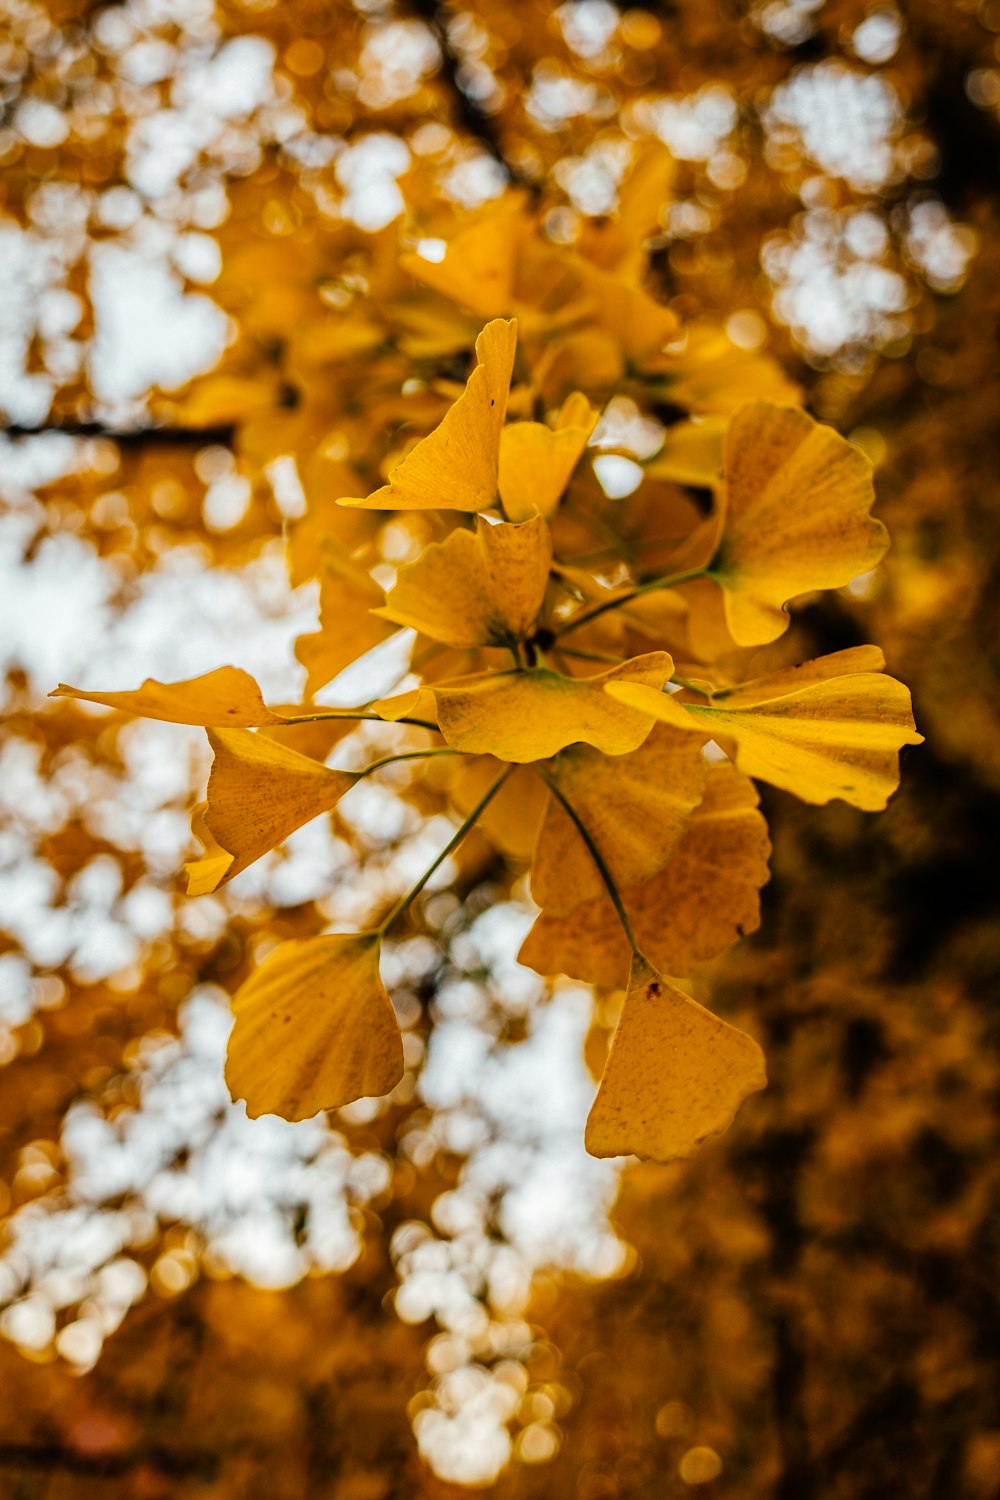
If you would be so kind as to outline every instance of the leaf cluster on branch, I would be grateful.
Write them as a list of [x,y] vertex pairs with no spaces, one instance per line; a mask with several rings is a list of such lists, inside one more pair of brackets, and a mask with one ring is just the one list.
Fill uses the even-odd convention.
[[[252,677],[230,666],[180,684],[148,681],[135,692],[57,691],[133,714],[206,727],[215,757],[206,801],[192,821],[205,853],[188,867],[190,894],[213,891],[385,766],[411,759],[446,797],[459,823],[445,849],[372,928],[282,943],[237,992],[226,1078],[249,1112],[295,1119],[393,1089],[404,1073],[400,1032],[379,972],[379,944],[474,825],[508,858],[527,866],[539,916],[519,955],[540,973],[628,989],[585,1139],[592,1153],[672,1160],[728,1126],[743,1099],[766,1082],[758,1043],[703,1008],[677,982],[756,925],[769,845],[753,782],[761,779],[817,805],[837,798],[866,811],[882,809],[898,781],[898,750],[918,741],[906,688],[885,674],[879,648],[865,645],[796,665],[787,656],[788,602],[846,584],[877,566],[888,540],[872,515],[871,465],[863,452],[794,404],[798,393],[766,357],[744,353],[706,326],[685,327],[647,286],[648,208],[669,162],[658,150],[640,159],[614,221],[594,224],[572,250],[546,236],[542,214],[516,189],[474,213],[449,238],[401,248],[385,230],[356,249],[335,308],[294,333],[291,352],[304,398],[293,411],[268,410],[246,435],[260,461],[296,449],[310,506],[288,537],[291,580],[320,579],[320,629],[299,639],[309,701],[269,707]],[[335,710],[314,701],[332,679],[403,629],[414,633],[401,691]],[[361,721],[395,726],[397,748],[356,770],[325,765],[338,734]],[[226,419],[247,400],[245,384],[219,374],[198,385],[179,414],[194,425]],[[317,758],[289,741],[307,723],[332,729]],[[623,462],[632,490],[601,480],[608,457]],[[339,439],[314,439],[335,413]]]

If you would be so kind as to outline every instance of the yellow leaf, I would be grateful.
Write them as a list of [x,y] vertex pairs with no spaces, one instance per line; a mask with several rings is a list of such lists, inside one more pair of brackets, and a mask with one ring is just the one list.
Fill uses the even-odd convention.
[[177,404],[175,421],[186,427],[200,429],[246,420],[254,414],[275,411],[281,405],[281,385],[280,372],[276,370],[263,376],[214,374],[195,382],[190,392]]
[[729,425],[725,446],[725,485],[722,530],[710,574],[723,589],[727,621],[734,639],[741,645],[759,645],[777,639],[790,623],[782,605],[805,592],[842,586],[879,563],[888,546],[885,528],[868,514],[874,497],[871,462],[860,449],[798,409],[758,401],[738,409]]
[[475,221],[458,232],[448,243],[442,258],[436,262],[414,253],[400,255],[399,265],[422,283],[466,307],[481,317],[494,318],[509,314],[512,308],[514,278],[518,246],[525,226],[522,196],[512,193],[478,214]]
[[443,542],[429,545],[413,563],[402,566],[379,616],[419,631],[433,639],[455,647],[512,646],[532,635],[545,596],[552,553],[551,537],[546,522],[538,517],[520,526],[508,523],[490,524],[477,517],[475,532],[458,528]]
[[320,631],[302,635],[296,640],[295,655],[307,670],[307,692],[312,695],[361,655],[380,643],[394,633],[391,625],[379,618],[374,611],[386,601],[384,591],[363,568],[342,555],[333,547],[324,547],[320,584]]
[[716,485],[721,474],[723,461],[723,443],[727,424],[723,417],[707,417],[696,421],[680,422],[668,428],[662,447],[653,459],[644,467],[647,477],[671,480],[677,483],[706,487]]
[[582,285],[593,300],[594,316],[617,340],[628,364],[641,369],[648,364],[656,364],[666,345],[678,337],[679,325],[675,314],[640,287],[631,286],[614,273],[586,263],[580,262],[579,272]]
[[389,474],[389,483],[365,498],[341,498],[340,504],[374,509],[417,510],[434,508],[478,512],[495,506],[498,500],[497,477],[500,438],[505,416],[516,343],[516,321],[495,320],[487,324],[476,341],[477,364],[462,394],[433,431],[420,441]]
[[501,433],[499,459],[499,489],[505,512],[511,521],[523,521],[534,515],[549,517],[555,510],[596,425],[598,414],[580,392],[567,398],[562,411],[577,420],[560,421],[555,430],[539,422],[516,422],[505,426]]
[[[661,972],[683,976],[759,925],[759,890],[768,878],[769,839],[753,783],[729,765],[717,765],[708,771],[703,802],[694,810],[667,866],[645,883],[620,891],[639,946]],[[564,918],[543,909],[521,947],[519,961],[545,975],[563,974],[607,989],[617,987],[629,961],[629,948],[618,915],[604,893],[599,899],[585,901]]]
[[663,1162],[689,1156],[702,1142],[727,1130],[744,1098],[767,1085],[764,1058],[759,1045],[750,1037],[710,1013],[660,975],[638,954],[632,960],[628,989],[601,1084],[587,1122],[585,1137],[586,1149],[598,1158],[628,1154]]
[[246,1099],[249,1117],[274,1114],[298,1121],[362,1097],[386,1095],[403,1075],[402,1043],[396,1017],[379,975],[379,947],[376,933],[353,935],[337,934],[281,944],[239,989],[233,1000],[235,1022],[227,1053],[226,1079],[234,1099]]
[[265,707],[258,685],[250,675],[240,669],[225,666],[195,678],[174,683],[163,683],[147,678],[137,690],[119,692],[99,693],[80,690],[60,684],[50,696],[74,698],[99,704],[138,716],[170,722],[217,728],[253,727],[283,723],[282,716]]
[[[558,755],[545,774],[576,812],[600,852],[618,888],[624,888],[647,880],[668,864],[692,810],[702,798],[706,773],[698,742],[690,735],[659,724],[637,750],[612,760],[586,745],[571,746]],[[593,859],[573,821],[554,795],[547,807],[531,870],[531,896],[551,916],[563,917],[581,903],[605,895],[605,887]]]
[[504,762],[525,763],[551,757],[571,743],[584,742],[610,755],[621,755],[637,749],[651,731],[652,717],[631,710],[608,713],[605,683],[646,684],[653,697],[672,672],[672,659],[664,652],[646,654],[590,678],[569,678],[545,668],[478,674],[420,690],[434,695],[438,724],[447,742],[456,749],[494,755]]
[[669,351],[658,364],[658,369],[665,377],[663,393],[666,399],[689,411],[728,415],[745,402],[757,400],[794,403],[801,399],[801,389],[787,377],[776,360],[766,353],[745,350],[733,344],[722,329],[707,322],[686,327],[683,342]]
[[881,810],[899,783],[898,752],[903,745],[923,742],[913,723],[909,690],[896,680],[865,668],[883,663],[877,648],[863,647],[839,653],[714,694],[708,702],[662,694],[631,684],[610,682],[606,690],[614,699],[680,727],[698,728],[718,741],[745,774],[767,781],[817,805],[838,797],[862,810]]
[[213,892],[222,883],[233,860],[233,855],[220,847],[204,822],[208,802],[202,802],[191,811],[191,831],[204,847],[203,856],[196,860],[187,862],[184,867],[188,879],[187,892],[188,896],[196,896]]
[[[356,774],[329,769],[308,756],[247,730],[207,731],[215,757],[208,784],[208,805],[202,821],[220,849],[233,856],[218,882],[228,881],[311,819],[327,811],[356,783]],[[207,871],[200,871],[198,892],[189,889],[189,894],[202,894]]]
[[[391,697],[375,701],[371,706],[374,712],[387,722],[399,722],[404,719],[418,719],[433,723],[436,719],[436,707],[434,691],[431,687],[423,686]],[[467,680],[476,682],[480,679],[478,673],[468,679],[453,679],[453,681]]]

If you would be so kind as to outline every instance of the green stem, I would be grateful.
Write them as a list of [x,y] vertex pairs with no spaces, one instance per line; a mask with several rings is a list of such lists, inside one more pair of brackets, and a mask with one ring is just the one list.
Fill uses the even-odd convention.
[[703,567],[665,578],[654,579],[610,600],[606,600],[590,610],[571,618],[557,633],[560,637],[610,610],[618,608],[636,598],[651,592],[676,587],[686,582],[705,576],[707,569]]
[[398,900],[375,931],[380,939],[417,897],[436,870],[461,842],[515,768],[510,765],[486,792],[443,849],[421,876],[412,888]]
[[400,723],[429,729],[439,732],[438,725],[431,721],[410,717],[403,717],[393,720],[387,720],[375,713],[350,710],[329,710],[311,714],[286,717],[281,720],[281,724],[294,725],[335,720],[369,721],[387,724]]
[[593,838],[575,810],[553,779],[543,771],[538,772],[572,821],[585,844],[607,890],[634,956],[642,958],[631,924],[615,882],[607,865]]
[[357,774],[357,781],[362,780],[374,772],[390,764],[421,758],[426,758],[444,755],[457,755],[470,753],[446,747],[397,753],[386,756],[369,765]]

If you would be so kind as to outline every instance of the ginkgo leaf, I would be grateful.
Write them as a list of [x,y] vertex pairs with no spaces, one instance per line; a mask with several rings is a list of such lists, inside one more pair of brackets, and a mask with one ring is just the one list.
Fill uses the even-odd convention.
[[[702,803],[694,810],[666,868],[642,884],[620,891],[640,949],[661,972],[684,976],[759,925],[759,890],[768,880],[769,839],[753,782],[725,763],[709,768]],[[562,918],[543,909],[521,947],[518,961],[545,975],[563,974],[608,989],[619,985],[631,952],[618,915],[605,892],[599,899],[583,902]]]
[[[214,754],[203,824],[221,849],[233,856],[218,882],[230,879],[287,838],[295,829],[330,809],[356,783],[357,774],[331,769],[305,755],[247,730],[209,731],[208,736]],[[199,871],[198,893],[203,893],[207,871]]]
[[783,605],[805,592],[842,586],[879,563],[888,545],[885,528],[868,514],[874,498],[871,462],[859,448],[797,408],[754,402],[737,410],[731,421],[725,440],[725,489],[721,536],[709,573],[723,589],[727,621],[734,639],[741,645],[759,645],[779,638],[790,622]]
[[679,327],[677,318],[671,309],[658,302],[641,287],[630,285],[612,272],[581,262],[579,272],[582,285],[592,299],[596,317],[614,336],[630,365],[641,369],[651,362],[656,363],[667,344],[678,337]]
[[375,933],[337,934],[280,944],[232,998],[235,1021],[227,1052],[226,1079],[234,1099],[245,1099],[250,1118],[274,1113],[288,1120],[301,1120],[362,1097],[386,1095],[404,1074],[400,1029],[379,973],[379,941]]
[[249,674],[237,668],[225,666],[195,678],[174,683],[163,683],[147,678],[137,690],[103,693],[80,690],[60,684],[50,696],[74,698],[99,704],[139,716],[170,722],[216,728],[254,727],[283,723],[282,716],[265,707],[259,686]]
[[393,634],[392,625],[379,617],[375,610],[385,602],[384,591],[361,566],[345,557],[335,547],[324,547],[320,584],[320,631],[298,637],[294,652],[307,671],[307,692],[314,694],[357,658]]
[[599,1090],[586,1124],[585,1145],[592,1156],[605,1157],[631,1154],[663,1163],[688,1156],[704,1141],[727,1130],[745,1097],[767,1085],[764,1056],[754,1039],[709,1012],[658,973],[638,954],[632,960],[627,993]]
[[340,504],[374,509],[417,510],[436,508],[478,513],[498,504],[497,476],[500,436],[505,416],[516,343],[516,321],[495,320],[487,324],[475,342],[478,363],[461,395],[434,430],[420,441],[389,474],[389,483],[364,498],[341,498]]
[[448,744],[457,749],[493,755],[506,762],[525,763],[548,758],[572,743],[585,742],[609,755],[622,755],[638,748],[650,732],[653,718],[620,705],[609,714],[605,684],[612,682],[647,685],[653,697],[674,669],[668,654],[660,652],[640,656],[590,678],[568,678],[546,668],[478,674],[420,690],[434,696],[438,724]]
[[617,700],[680,727],[694,727],[716,739],[745,774],[765,780],[817,805],[838,797],[863,810],[881,810],[899,783],[898,752],[903,745],[921,743],[923,738],[914,728],[909,690],[893,678],[857,667],[883,661],[877,648],[865,647],[842,652],[714,694],[708,702],[657,693],[633,684],[609,683],[606,691]]
[[555,510],[597,423],[598,413],[581,393],[574,393],[566,401],[555,430],[539,422],[514,422],[504,427],[501,434],[499,457],[499,490],[505,512],[511,521],[523,521],[534,515],[549,517]]
[[507,523],[491,524],[477,517],[475,530],[455,529],[444,542],[428,545],[414,563],[403,565],[383,607],[375,613],[400,625],[409,626],[436,640],[456,647],[513,646],[533,633],[544,599],[552,555],[551,537],[546,522],[538,517],[521,525]]
[[204,821],[208,803],[203,801],[191,811],[191,831],[203,846],[203,855],[196,860],[187,862],[184,867],[188,882],[187,893],[190,897],[214,892],[225,878],[234,858],[232,854],[219,846]]
[[785,373],[778,361],[766,353],[746,350],[734,344],[722,328],[705,321],[685,327],[683,338],[670,348],[657,367],[664,379],[663,395],[675,405],[692,412],[728,415],[748,401],[763,400],[790,404],[801,400],[801,390]]
[[[627,887],[649,879],[667,864],[682,834],[689,815],[702,796],[707,771],[697,741],[693,736],[659,724],[637,750],[612,760],[586,745],[575,745],[561,752],[546,770],[546,779],[563,795],[579,817],[619,887]],[[535,902],[554,917],[564,916],[581,903],[605,894],[602,877],[574,822],[555,795],[548,805],[532,863],[531,892]]]
[[508,314],[512,307],[514,278],[518,246],[525,228],[523,196],[513,193],[503,197],[498,204],[491,204],[448,242],[440,259],[431,259],[418,253],[406,253],[399,257],[400,267],[421,282],[466,307],[481,317],[494,318]]
[[727,426],[725,418],[709,416],[695,421],[679,422],[668,429],[659,452],[645,467],[646,476],[674,481],[681,484],[707,487],[716,484],[722,472],[724,438]]

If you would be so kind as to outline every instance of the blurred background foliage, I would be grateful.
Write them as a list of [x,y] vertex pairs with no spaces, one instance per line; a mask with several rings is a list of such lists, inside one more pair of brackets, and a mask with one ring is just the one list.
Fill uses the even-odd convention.
[[[0,750],[0,1198],[6,1229],[0,1260],[0,1489],[12,1496],[376,1499],[464,1493],[557,1497],[991,1497],[1000,1485],[1000,1233],[997,837],[1000,827],[998,551],[1000,7],[996,0],[688,0],[636,9],[595,0],[547,4],[166,0],[7,2],[0,40],[2,203],[0,620],[6,718]],[[315,496],[335,492],[349,446],[328,415],[364,366],[365,349],[319,338],[404,245],[444,235],[512,186],[538,207],[553,244],[610,236],[635,153],[654,140],[673,158],[652,205],[651,285],[688,325],[710,318],[729,351],[777,356],[812,408],[869,452],[894,550],[877,574],[803,609],[795,629],[801,657],[874,639],[912,691],[926,744],[905,760],[902,789],[879,817],[763,793],[775,850],[761,928],[704,976],[712,1001],[765,1044],[771,1081],[722,1140],[672,1169],[590,1162],[579,1143],[614,1004],[517,969],[525,893],[485,841],[473,841],[389,955],[409,1070],[389,1103],[351,1106],[324,1123],[247,1122],[220,1082],[229,993],[273,938],[314,933],[440,845],[443,799],[372,787],[350,817],[305,830],[221,895],[185,901],[176,880],[207,758],[196,733],[45,702],[47,689],[84,668],[108,687],[238,661],[290,702],[300,690],[290,643],[316,620],[315,583],[288,592],[283,539]],[[431,381],[427,422],[444,403]]]

